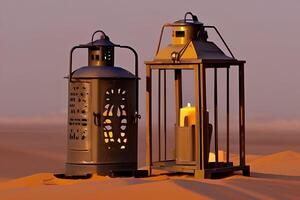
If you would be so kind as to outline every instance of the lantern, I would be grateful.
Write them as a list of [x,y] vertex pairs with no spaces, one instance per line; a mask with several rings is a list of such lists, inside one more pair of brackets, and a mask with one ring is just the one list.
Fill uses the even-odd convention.
[[[68,106],[68,126],[66,176],[82,176],[93,173],[97,173],[103,175],[111,175],[120,171],[133,172],[137,169],[137,140],[138,120],[139,116],[138,111],[138,57],[136,52],[132,47],[117,45],[111,42],[109,38],[103,31],[99,30],[92,35],[92,40],[89,44],[75,46],[71,50],[70,57]],[[135,60],[135,70],[134,74],[120,67],[114,66],[114,51],[115,47],[128,49],[134,54]],[[88,65],[72,71],[72,56],[75,49],[88,49]],[[94,40],[95,33],[101,33],[100,39]]]
[[[245,163],[245,104],[244,81],[244,67],[245,61],[236,59],[230,50],[217,29],[213,26],[206,26],[198,21],[198,17],[189,12],[185,14],[185,19],[163,25],[158,46],[155,57],[152,61],[146,61],[146,104],[146,129],[147,151],[146,160],[149,171],[151,175],[153,169],[166,170],[174,172],[179,172],[192,173],[195,177],[202,178],[209,178],[214,174],[226,172],[242,171],[244,175],[249,175],[251,169]],[[235,167],[229,157],[229,136],[230,132],[229,119],[233,114],[229,112],[230,101],[229,84],[230,69],[234,67],[238,67],[238,74],[239,116],[239,164]],[[219,161],[218,153],[219,151],[218,124],[218,83],[217,75],[219,69],[225,69],[227,80],[222,84],[226,86],[226,145],[226,161]],[[168,120],[166,105],[171,99],[175,99],[175,111],[176,115],[175,126],[175,158],[168,159],[166,155],[168,138],[166,129]],[[194,98],[195,106],[184,107],[182,103],[183,99],[183,85],[182,72],[186,70],[193,71],[195,83]],[[206,72],[209,68],[214,71],[213,99],[214,123],[209,124],[209,114],[207,110],[207,89]],[[216,44],[208,40],[208,29],[215,30],[218,35],[221,39],[231,56],[227,56]],[[158,112],[153,107],[152,99],[156,97],[154,94],[152,82],[154,75],[153,71],[158,71]],[[173,85],[175,89],[175,97],[170,96],[166,90],[167,84],[166,77],[167,71],[174,71]],[[163,48],[160,48],[163,35],[165,28],[171,28],[171,43]],[[215,161],[209,162],[210,142],[212,135],[214,139]],[[158,132],[158,144],[153,145],[154,130]],[[160,136],[164,132],[164,145],[161,144]],[[153,152],[158,152],[158,159],[154,160]],[[159,120],[157,124],[152,123],[154,117]],[[163,160],[161,154],[163,147],[165,156]],[[163,75],[163,84],[161,84],[161,76]],[[163,102],[162,100],[161,90],[163,90]],[[158,146],[158,150],[153,148]]]

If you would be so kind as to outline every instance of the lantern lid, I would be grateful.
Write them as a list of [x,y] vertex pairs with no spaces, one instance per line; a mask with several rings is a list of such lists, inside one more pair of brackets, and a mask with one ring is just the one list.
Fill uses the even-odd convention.
[[93,79],[112,78],[117,78],[124,79],[122,78],[131,79],[135,79],[139,78],[137,77],[130,72],[120,67],[108,66],[97,67],[93,66],[85,66],[75,70],[72,74],[72,78],[78,78]]
[[193,26],[194,25],[201,26],[205,25],[203,23],[198,21],[186,20],[183,19],[181,20],[176,21],[172,24],[177,25],[189,25]]
[[[83,46],[91,46],[89,47],[97,46],[95,47],[104,46],[115,46],[115,44],[111,42],[109,37],[101,30],[97,30],[99,31],[95,31],[92,36],[91,42],[86,44],[86,45]],[[99,39],[95,40],[94,39],[95,34],[98,34],[96,33],[101,33],[101,35]]]
[[188,60],[193,59],[209,59],[230,60],[234,60],[234,59],[228,56],[215,44],[213,42],[205,41],[193,40],[195,41],[191,41],[188,45],[175,45],[171,44],[164,48],[160,49],[154,60],[173,60],[172,55],[175,52],[179,54],[181,60],[188,59]]
[[186,13],[185,18],[180,20],[175,21],[173,24],[180,25],[198,25],[203,26],[203,23],[199,21],[196,15],[191,14],[192,15],[192,19],[188,19],[186,18],[187,14],[189,14],[191,13]]
[[100,39],[99,39],[86,44],[88,46],[115,46],[115,44],[111,42],[108,36],[104,37],[102,35]]
[[[154,58],[154,61],[165,62],[179,62],[195,60],[205,60],[228,61],[234,61],[236,60],[229,49],[227,45],[215,27],[211,26],[204,26],[202,22],[199,22],[197,16],[192,14],[191,12],[187,12],[185,15],[183,20],[179,20],[171,24],[164,25],[167,27],[172,27],[171,43],[161,49],[160,46],[162,35],[161,36],[157,52]],[[232,57],[226,55],[214,42],[208,40],[207,28],[214,28],[229,51]],[[188,15],[192,16],[188,19],[187,17]],[[163,26],[162,33],[164,29]]]

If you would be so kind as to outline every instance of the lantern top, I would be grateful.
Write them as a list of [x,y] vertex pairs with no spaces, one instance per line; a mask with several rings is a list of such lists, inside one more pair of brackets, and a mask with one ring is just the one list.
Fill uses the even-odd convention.
[[[101,30],[98,30],[93,33],[92,38],[90,43],[79,45],[72,47],[70,53],[69,74],[68,78],[71,83],[73,78],[93,79],[112,78],[116,79],[121,78],[134,79],[138,80],[138,56],[136,51],[131,47],[112,43],[107,35]],[[135,70],[134,74],[120,67],[114,67],[114,48],[120,48],[130,50],[134,55],[134,59],[135,65],[134,63]],[[88,49],[88,66],[85,66],[73,71],[73,67],[72,63],[73,57],[73,52],[77,49]],[[100,39],[94,41],[94,37],[97,33],[101,33]]]
[[[171,27],[172,29],[171,44],[178,45],[184,45],[193,40],[197,39],[202,41],[206,41],[207,39],[207,32],[205,31],[203,23],[199,21],[197,16],[192,14],[191,12],[187,12],[184,16],[184,19],[182,19],[170,24],[166,24],[162,27]],[[188,18],[189,14],[192,17]]]
[[94,79],[113,78],[121,78],[131,79],[135,79],[139,78],[137,77],[130,72],[120,67],[112,66],[92,67],[94,66],[85,66],[75,70],[72,74],[72,78],[77,79],[75,78],[86,79]]
[[[111,42],[109,37],[101,30],[98,30],[93,33],[91,42],[86,44],[86,46],[92,46],[90,47],[94,46],[96,47],[103,46],[111,46],[111,47],[115,46],[115,44]],[[97,33],[102,33],[99,39],[98,40],[94,40],[94,38]]]
[[[197,16],[192,14],[191,12],[186,12],[188,13],[185,13],[184,19],[178,20],[173,23],[173,24],[180,25],[194,25],[203,26],[203,23],[199,21]],[[187,16],[190,15],[191,17],[191,19],[188,19]]]
[[[183,20],[179,20],[172,23],[168,23],[163,25],[161,32],[160,39],[156,53],[154,58],[153,63],[177,63],[205,61],[211,61],[220,63],[224,62],[228,62],[233,63],[237,61],[226,43],[219,32],[216,27],[203,25],[203,23],[199,21],[197,16],[192,14],[191,12],[187,12],[185,15]],[[228,57],[214,42],[208,40],[208,36],[207,29],[211,29],[215,30],[230,54]],[[161,48],[161,43],[163,35],[165,28],[172,28],[171,41],[166,47]],[[191,17],[188,19],[189,14]]]

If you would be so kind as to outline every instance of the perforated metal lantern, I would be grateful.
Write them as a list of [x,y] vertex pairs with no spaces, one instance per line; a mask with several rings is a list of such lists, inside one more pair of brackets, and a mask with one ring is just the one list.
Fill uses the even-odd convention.
[[[117,45],[110,42],[109,37],[102,31],[97,31],[93,34],[91,43],[72,47],[70,55],[69,88],[68,123],[68,141],[66,171],[66,176],[79,176],[97,172],[98,174],[105,175],[118,171],[133,171],[137,169],[137,150],[138,110],[138,58],[136,52],[132,47]],[[134,53],[135,59],[135,75],[122,68],[114,66],[114,47],[129,49]],[[88,65],[72,71],[72,57],[74,50],[81,48],[88,49]],[[94,37],[96,33],[102,33],[100,39],[94,41]]]

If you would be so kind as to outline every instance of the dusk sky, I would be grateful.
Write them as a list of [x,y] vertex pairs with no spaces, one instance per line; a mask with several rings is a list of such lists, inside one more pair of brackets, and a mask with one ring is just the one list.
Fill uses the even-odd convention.
[[[67,103],[67,80],[62,77],[67,76],[69,52],[72,46],[90,41],[92,32],[102,28],[110,37],[113,42],[132,46],[139,52],[139,66],[141,74],[140,99],[140,105],[143,116],[145,101],[145,70],[144,61],[152,59],[157,45],[161,27],[164,23],[173,21],[183,18],[185,12],[192,11],[205,25],[216,25],[237,58],[246,60],[246,95],[247,115],[248,119],[258,118],[276,120],[293,120],[300,119],[300,66],[299,62],[300,50],[300,0],[279,1],[275,0],[256,0],[246,1],[236,0],[218,1],[214,0],[206,1],[199,0],[181,1],[176,0],[164,1],[153,0],[149,1],[137,0],[128,1],[122,0],[88,0],[84,1],[62,0],[51,0],[47,1],[33,0],[22,1],[12,0],[0,0],[0,117],[11,117],[22,116],[26,117],[62,114],[66,111]],[[130,54],[120,54],[119,59],[115,62],[129,70],[133,70]],[[86,65],[86,54],[76,54],[75,66],[81,66]]]

